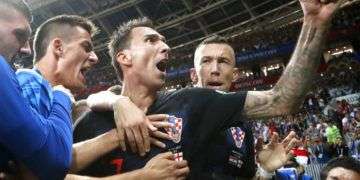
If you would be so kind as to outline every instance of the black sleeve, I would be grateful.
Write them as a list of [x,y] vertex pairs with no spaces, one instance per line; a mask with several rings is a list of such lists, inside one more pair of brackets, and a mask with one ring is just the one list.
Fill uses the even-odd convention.
[[248,92],[224,93],[220,92],[211,90],[212,91],[201,91],[202,93],[195,96],[203,99],[195,100],[198,107],[194,108],[200,111],[194,111],[192,115],[194,119],[189,123],[192,123],[190,131],[192,131],[197,138],[199,143],[207,142],[217,135],[217,133],[222,131],[231,127],[241,126],[241,124],[244,120],[242,114],[244,103],[247,93]]
[[114,128],[115,126],[113,118],[113,112],[95,112],[91,111],[89,112],[88,112],[83,116],[74,124],[73,141],[75,143],[90,139],[105,133]]
[[246,91],[242,91],[234,93],[224,93],[218,92],[216,91],[217,95],[212,103],[208,106],[207,111],[208,113],[204,114],[208,117],[205,118],[213,119],[217,121],[221,120],[219,125],[222,129],[226,129],[230,127],[235,126],[241,121],[245,121],[245,117],[243,115],[243,109],[247,93]]
[[205,99],[209,99],[204,101],[196,101],[198,102],[202,102],[201,106],[202,112],[196,112],[199,113],[197,116],[200,121],[200,131],[213,130],[220,131],[234,126],[238,126],[246,119],[242,115],[247,92],[226,93],[218,91],[204,91],[203,95],[198,95]]

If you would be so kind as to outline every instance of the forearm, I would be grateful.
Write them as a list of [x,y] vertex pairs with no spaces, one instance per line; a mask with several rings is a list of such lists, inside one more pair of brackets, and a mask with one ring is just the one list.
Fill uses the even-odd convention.
[[318,25],[314,20],[304,18],[304,21],[301,33],[295,50],[283,74],[273,89],[273,93],[275,94],[274,103],[281,105],[276,107],[278,110],[282,109],[286,109],[290,112],[292,112],[298,108],[302,104],[306,94],[313,83],[314,78],[318,67],[320,63],[321,56],[324,46],[325,42],[325,38],[329,27],[327,24]]
[[73,174],[69,174],[63,179],[66,180],[99,180],[100,178],[85,176],[77,175]]
[[101,180],[140,180],[151,179],[151,174],[145,169],[138,169],[140,170],[136,170],[126,173],[112,176],[101,178]]
[[141,180],[146,179],[146,170],[142,169],[138,170],[122,174],[105,177],[101,178],[85,176],[76,175],[72,174],[68,174],[65,179],[66,180]]
[[328,28],[325,25],[321,26],[317,26],[310,20],[304,20],[303,27],[295,50],[283,74],[273,89],[266,91],[249,91],[245,102],[244,113],[248,118],[259,118],[277,116],[291,113],[297,110],[303,101],[307,92],[311,86],[315,75],[316,70],[320,63],[320,56],[323,49],[326,33]]
[[92,110],[88,107],[87,102],[87,100],[81,100],[76,102],[75,101],[74,106],[72,111],[72,115],[73,123],[74,123],[85,114],[90,111]]
[[73,160],[71,165],[70,172],[73,173],[80,171],[98,158],[113,150],[117,147],[119,146],[119,141],[117,133],[115,129],[114,129],[92,139],[77,143],[73,145],[73,155],[72,153]]
[[[71,109],[71,104],[69,98],[65,95],[60,92],[54,92],[54,97],[53,108],[48,119],[42,119],[43,126],[39,130],[41,129],[48,132],[45,140],[43,144],[37,150],[27,157],[23,159],[24,164],[37,176],[41,179],[47,179],[51,178],[56,179],[64,178],[66,174],[70,167],[71,162],[72,144],[72,130],[70,113]],[[33,141],[28,138],[28,141]]]
[[120,95],[116,95],[113,93],[109,91],[101,91],[101,92],[94,94],[90,95],[87,99],[87,105],[91,110],[98,111],[106,111],[113,110],[113,105],[120,99],[124,98],[124,97]]

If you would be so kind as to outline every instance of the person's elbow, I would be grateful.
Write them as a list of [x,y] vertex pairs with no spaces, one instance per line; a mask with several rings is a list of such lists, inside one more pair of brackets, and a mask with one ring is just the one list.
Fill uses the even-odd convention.
[[272,108],[275,116],[287,115],[296,113],[301,109],[302,101],[303,103],[303,98],[301,97],[290,97],[287,95],[277,91],[272,90],[270,94],[271,94],[270,103]]

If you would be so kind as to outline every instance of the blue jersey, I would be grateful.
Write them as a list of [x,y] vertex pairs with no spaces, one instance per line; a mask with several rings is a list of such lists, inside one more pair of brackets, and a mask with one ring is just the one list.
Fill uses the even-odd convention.
[[22,94],[29,103],[32,109],[33,109],[46,118],[49,116],[52,109],[53,101],[53,95],[52,88],[49,82],[45,79],[34,69],[21,69],[16,71],[16,73],[19,84],[22,90]]
[[[206,165],[208,157],[212,156],[208,150],[209,144],[213,139],[219,136],[219,133],[230,127],[235,127],[242,124],[242,110],[246,95],[246,92],[230,93],[227,94],[207,89],[191,88],[187,88],[169,94],[159,95],[155,102],[148,108],[148,114],[155,114],[164,113],[170,115],[169,122],[173,123],[175,127],[163,130],[174,137],[174,141],[163,141],[166,145],[166,149],[161,149],[156,147],[152,147],[150,152],[143,158],[134,153],[130,152],[122,152],[119,148],[101,158],[81,173],[86,175],[101,176],[113,175],[121,172],[125,172],[141,168],[153,157],[158,154],[165,151],[172,151],[177,159],[185,159],[189,162],[190,172],[189,179],[209,179],[212,175],[208,173]],[[74,141],[77,142],[92,138],[104,133],[115,127],[112,112],[90,112],[80,120],[74,130]]]
[[69,167],[71,159],[71,134],[70,114],[71,110],[71,102],[69,97],[61,91],[53,91],[53,106],[49,115],[46,119],[34,109],[31,106],[28,100],[23,97],[21,88],[14,72],[4,58],[0,56],[0,76],[1,78],[0,93],[0,171],[6,170],[8,160],[18,160],[22,162],[36,175],[41,179],[62,179],[65,175]]

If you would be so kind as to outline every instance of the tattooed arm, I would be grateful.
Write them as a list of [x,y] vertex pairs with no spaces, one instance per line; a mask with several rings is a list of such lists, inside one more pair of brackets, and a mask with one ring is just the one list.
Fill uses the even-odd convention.
[[335,0],[331,1],[321,0],[299,0],[304,13],[304,18],[301,33],[294,52],[283,74],[273,89],[266,91],[249,91],[245,102],[244,113],[248,118],[256,118],[282,115],[291,113],[296,111],[303,102],[305,96],[312,84],[316,71],[316,70],[320,63],[320,56],[323,51],[326,35],[331,23],[331,20],[335,12],[345,0]]

